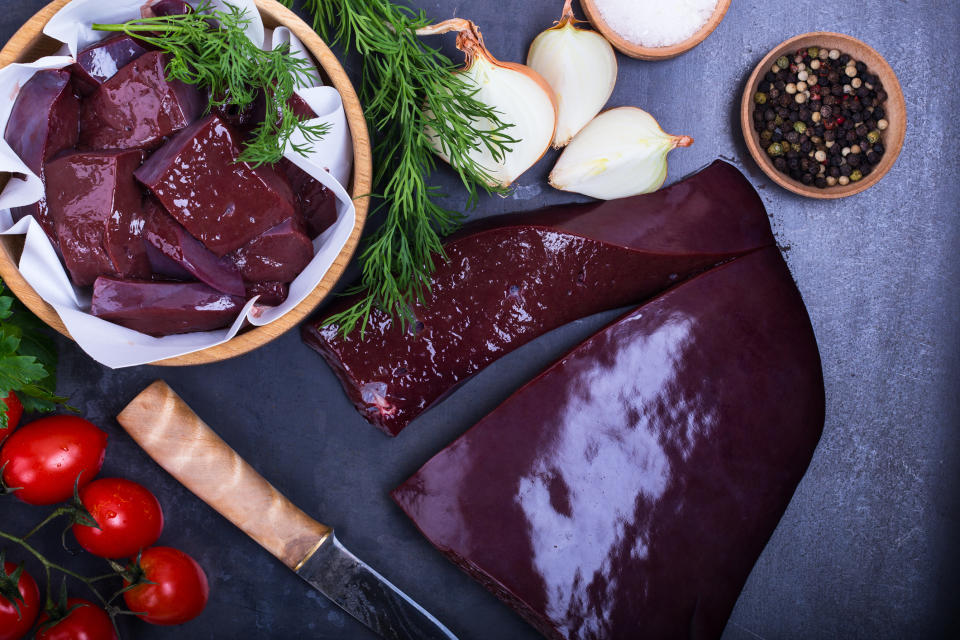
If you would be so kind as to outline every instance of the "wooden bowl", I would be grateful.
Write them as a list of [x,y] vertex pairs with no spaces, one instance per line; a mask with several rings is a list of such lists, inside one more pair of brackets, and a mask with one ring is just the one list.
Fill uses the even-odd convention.
[[685,41],[672,45],[660,47],[645,47],[629,41],[621,36],[604,20],[595,0],[581,0],[580,4],[592,25],[620,51],[628,56],[644,60],[663,60],[675,57],[693,48],[702,42],[709,34],[713,32],[723,19],[731,3],[731,0],[718,0],[716,8],[710,19],[701,28]]
[[[843,34],[827,32],[812,32],[790,38],[773,49],[759,63],[747,81],[741,103],[741,124],[744,138],[750,153],[763,171],[777,184],[797,194],[817,199],[837,199],[860,193],[878,182],[893,166],[903,146],[907,125],[907,117],[904,96],[894,71],[882,56],[868,45],[857,39]],[[797,50],[812,46],[838,50],[866,64],[870,72],[878,76],[888,96],[884,106],[889,126],[882,134],[885,150],[882,160],[867,177],[844,186],[837,185],[821,189],[811,185],[806,185],[777,170],[772,160],[761,145],[758,132],[752,126],[753,96],[757,91],[762,77],[780,55],[795,55]]]
[[[274,0],[254,0],[266,27],[286,26],[299,38],[317,61],[326,82],[336,88],[341,95],[354,146],[353,175],[348,191],[354,198],[356,220],[348,240],[318,286],[302,301],[282,317],[267,325],[256,327],[248,325],[232,339],[222,344],[196,352],[152,363],[165,366],[197,365],[223,360],[243,354],[268,343],[299,323],[328,295],[344,271],[357,246],[367,214],[372,183],[372,155],[369,135],[362,109],[353,85],[338,60],[318,35],[294,13]],[[24,240],[19,236],[0,236],[0,275],[6,285],[31,311],[52,328],[69,338],[69,333],[52,307],[42,300],[21,275],[17,267]],[[54,0],[31,18],[14,34],[0,52],[0,68],[14,62],[28,62],[53,53],[60,47],[60,43],[44,35],[42,29],[57,11],[70,0]],[[10,175],[0,173],[0,190],[5,185]]]

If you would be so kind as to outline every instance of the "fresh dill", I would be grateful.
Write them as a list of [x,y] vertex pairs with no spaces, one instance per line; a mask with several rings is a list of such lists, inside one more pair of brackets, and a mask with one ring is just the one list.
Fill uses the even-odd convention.
[[[362,281],[347,293],[363,295],[357,303],[327,320],[345,335],[359,326],[362,334],[374,310],[380,310],[398,320],[402,329],[411,321],[413,304],[423,301],[429,290],[435,259],[446,259],[440,238],[454,230],[462,222],[462,213],[442,207],[435,201],[444,194],[426,182],[436,165],[436,155],[424,130],[435,131],[441,145],[457,158],[452,164],[469,193],[468,206],[475,205],[480,191],[501,192],[485,169],[461,151],[485,146],[498,162],[516,141],[507,134],[508,125],[500,121],[495,110],[476,99],[477,89],[446,56],[423,43],[415,32],[431,23],[424,13],[386,0],[305,0],[304,7],[314,15],[314,28],[328,40],[360,53],[362,79],[359,92],[369,126],[378,139],[374,150],[379,204],[375,210],[383,216],[381,224],[370,236],[360,254]],[[482,128],[475,127],[476,122],[490,123]]]
[[[288,43],[267,52],[249,40],[244,29],[250,20],[243,9],[227,3],[226,10],[215,9],[206,0],[193,11],[180,15],[159,16],[135,19],[122,24],[93,24],[95,30],[123,33],[163,50],[170,55],[166,70],[168,78],[208,89],[211,97],[208,108],[230,106],[240,110],[248,108],[263,94],[266,104],[265,117],[253,130],[238,160],[257,166],[279,161],[288,145],[302,155],[306,155],[311,144],[321,139],[330,130],[327,123],[312,123],[297,116],[289,103],[296,87],[309,86],[312,67],[308,61],[291,53]],[[292,137],[299,131],[305,143],[292,143]]]

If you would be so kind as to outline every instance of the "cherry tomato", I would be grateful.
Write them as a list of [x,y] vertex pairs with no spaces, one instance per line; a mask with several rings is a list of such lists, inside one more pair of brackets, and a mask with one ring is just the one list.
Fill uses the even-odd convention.
[[134,556],[140,551],[154,544],[162,532],[164,520],[160,504],[151,492],[136,482],[118,478],[103,478],[95,480],[79,491],[80,500],[99,525],[99,529],[79,524],[73,525],[73,532],[80,546],[92,554],[106,558],[126,558]]
[[[20,574],[17,586],[23,601],[16,601],[20,611],[4,596],[0,594],[0,640],[17,640],[25,636],[33,624],[39,612],[40,606],[40,597],[37,585],[33,578],[25,571]],[[17,568],[16,564],[6,561],[3,565],[3,569],[7,576],[11,575]]]
[[7,406],[7,423],[6,427],[0,426],[0,446],[6,439],[16,428],[23,414],[23,407],[17,395],[12,390],[3,400]]
[[73,495],[74,484],[79,475],[81,488],[92,481],[102,467],[108,435],[88,421],[75,416],[60,415],[42,418],[27,424],[11,435],[0,451],[0,468],[4,468],[3,479],[8,487],[21,487],[14,495],[28,504],[45,505],[65,501]]
[[105,610],[91,602],[80,598],[68,598],[67,603],[68,610],[76,606],[68,615],[48,628],[43,625],[50,619],[45,611],[40,618],[40,626],[36,636],[36,640],[117,640],[118,638],[112,622]]
[[159,546],[145,550],[140,559],[140,565],[144,573],[144,578],[154,584],[141,584],[123,593],[128,610],[140,613],[139,617],[149,623],[159,625],[175,625],[191,620],[201,613],[208,601],[209,587],[205,573],[198,563],[188,555],[176,549]]

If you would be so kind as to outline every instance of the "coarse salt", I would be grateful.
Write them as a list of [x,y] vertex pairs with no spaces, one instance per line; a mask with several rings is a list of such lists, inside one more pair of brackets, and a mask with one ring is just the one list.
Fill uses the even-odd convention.
[[717,0],[597,0],[596,4],[605,22],[624,39],[639,45],[649,47],[660,47],[674,45],[690,38],[709,21],[717,6]]

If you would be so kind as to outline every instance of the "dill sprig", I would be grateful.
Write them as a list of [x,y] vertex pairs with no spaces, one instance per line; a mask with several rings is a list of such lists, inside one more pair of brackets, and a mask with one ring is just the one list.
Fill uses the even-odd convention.
[[345,335],[359,326],[362,333],[376,308],[399,320],[402,329],[412,320],[412,307],[429,293],[435,259],[446,259],[440,238],[454,230],[462,222],[463,214],[440,206],[435,200],[443,195],[438,188],[427,183],[437,158],[425,131],[434,131],[441,146],[452,156],[452,166],[469,192],[468,206],[475,206],[480,191],[502,192],[485,169],[465,153],[470,149],[486,147],[498,162],[515,142],[495,110],[476,99],[478,88],[462,74],[455,73],[458,66],[435,49],[424,44],[415,32],[431,23],[425,13],[385,0],[305,0],[305,7],[314,14],[314,28],[328,40],[360,53],[362,79],[359,92],[370,128],[379,139],[374,150],[379,203],[375,211],[383,216],[382,224],[370,235],[360,255],[362,274],[360,283],[347,293],[363,295],[357,303],[327,320]]
[[[327,123],[311,124],[297,116],[288,103],[297,87],[309,86],[312,68],[308,61],[292,54],[287,44],[269,51],[262,50],[248,38],[244,30],[250,19],[242,9],[228,3],[225,10],[215,9],[205,0],[194,11],[179,15],[160,16],[135,19],[122,24],[93,24],[95,30],[124,33],[171,54],[166,70],[168,78],[209,89],[211,98],[208,107],[232,106],[240,110],[250,107],[262,93],[266,102],[266,117],[254,128],[238,160],[257,166],[279,161],[288,145],[302,155],[306,155],[311,144],[321,139],[330,130]],[[291,138],[298,130],[307,144],[292,143]]]

